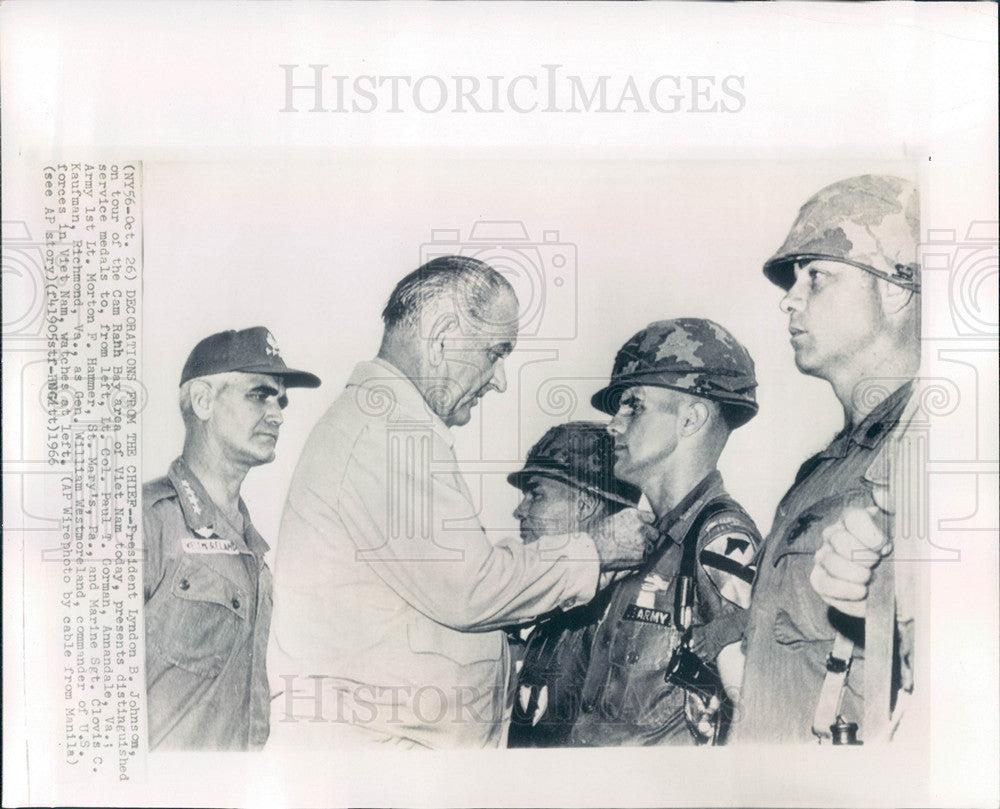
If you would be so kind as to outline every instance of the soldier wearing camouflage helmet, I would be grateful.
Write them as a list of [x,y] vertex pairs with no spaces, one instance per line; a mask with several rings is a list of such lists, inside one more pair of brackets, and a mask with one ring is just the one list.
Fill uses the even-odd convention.
[[801,372],[828,381],[844,410],[844,428],[826,448],[805,462],[779,506],[761,556],[744,645],[746,657],[738,740],[757,742],[804,742],[886,738],[891,730],[890,704],[901,705],[899,690],[912,690],[911,654],[914,625],[914,565],[894,569],[891,555],[895,493],[887,471],[912,411],[912,384],[919,365],[919,210],[917,189],[907,180],[890,176],[865,175],[836,182],[818,192],[803,206],[784,244],[764,266],[764,275],[786,292],[779,306],[787,317],[796,366]]
[[[640,498],[639,489],[614,477],[613,441],[602,423],[578,421],[553,427],[530,449],[522,469],[509,475],[508,482],[522,492],[522,498],[513,515],[520,523],[522,539],[527,543],[537,542],[542,536],[587,532],[589,527],[624,508],[637,505]],[[609,590],[605,589],[590,603],[564,612],[557,612],[535,626],[526,637],[508,741],[508,747],[554,747],[564,745],[579,710],[580,693],[596,625],[608,602]]]
[[666,675],[671,663],[684,655],[696,656],[702,671],[717,679],[713,667],[719,651],[742,636],[753,575],[751,564],[759,542],[759,533],[747,513],[727,494],[716,466],[731,430],[743,425],[756,414],[754,363],[746,349],[725,329],[708,319],[684,318],[655,322],[629,340],[618,353],[609,385],[593,396],[592,405],[614,417],[607,428],[614,443],[615,475],[641,489],[655,513],[659,539],[644,566],[612,586],[610,605],[598,627],[582,693],[582,709],[569,738],[574,745],[690,744],[718,739],[721,690],[698,694]]

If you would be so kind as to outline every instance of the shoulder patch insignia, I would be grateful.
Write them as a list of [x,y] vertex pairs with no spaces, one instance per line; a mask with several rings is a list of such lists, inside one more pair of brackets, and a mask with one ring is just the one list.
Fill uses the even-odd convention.
[[725,555],[728,556],[736,551],[745,551],[751,544],[748,539],[735,536],[727,537]]
[[749,606],[752,586],[755,574],[753,564],[757,549],[751,537],[747,534],[734,532],[726,532],[713,538],[699,554],[699,560],[704,570],[721,595],[726,599],[744,608]]

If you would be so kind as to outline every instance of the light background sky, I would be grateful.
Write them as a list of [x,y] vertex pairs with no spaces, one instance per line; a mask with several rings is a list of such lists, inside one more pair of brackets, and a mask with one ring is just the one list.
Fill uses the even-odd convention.
[[[630,336],[654,320],[686,316],[707,317],[725,326],[749,349],[758,370],[760,414],[733,435],[721,465],[728,486],[766,532],[774,509],[801,462],[840,429],[843,414],[826,383],[800,375],[794,367],[780,291],[763,277],[760,267],[782,243],[801,204],[818,189],[837,179],[873,171],[913,176],[913,163],[868,161],[597,161],[504,159],[498,150],[485,158],[450,159],[415,153],[362,154],[340,162],[154,163],[145,167],[143,366],[149,399],[143,418],[143,478],[161,476],[184,440],[175,394],[185,357],[199,339],[221,329],[265,325],[275,334],[287,363],[316,372],[324,381],[320,390],[292,390],[275,463],[250,471],[243,492],[256,524],[274,546],[288,480],[309,429],[343,387],[356,362],[374,356],[381,336],[380,310],[396,281],[436,251],[473,250],[509,274],[519,292],[524,328],[515,354],[507,361],[508,391],[485,396],[467,426],[454,429],[459,460],[477,462],[469,479],[488,530],[517,532],[510,514],[518,496],[503,479],[549,426],[571,419],[607,419],[589,406],[589,398],[608,378],[615,353]],[[470,228],[478,221],[522,223],[530,238],[523,243],[517,225],[494,226],[503,237],[477,247]],[[443,230],[459,231],[460,245],[440,246],[432,241]]]

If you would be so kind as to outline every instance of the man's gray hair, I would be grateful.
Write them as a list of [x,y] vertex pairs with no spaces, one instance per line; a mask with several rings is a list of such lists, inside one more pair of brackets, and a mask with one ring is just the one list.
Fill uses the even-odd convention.
[[225,372],[221,373],[197,377],[188,380],[179,387],[179,403],[181,415],[185,425],[195,418],[191,394],[192,385],[197,382],[205,382],[209,384],[215,395],[224,390],[231,380],[239,372]]
[[484,262],[471,257],[452,255],[433,259],[407,275],[395,286],[382,313],[382,318],[387,331],[403,326],[418,326],[421,313],[426,306],[447,295],[455,305],[456,310],[474,320],[483,320],[487,310],[501,292],[506,290],[517,299],[513,287],[501,274]]

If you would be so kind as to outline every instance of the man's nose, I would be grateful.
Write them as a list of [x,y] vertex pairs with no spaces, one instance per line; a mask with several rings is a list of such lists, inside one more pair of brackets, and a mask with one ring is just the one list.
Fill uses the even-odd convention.
[[505,372],[504,361],[501,359],[496,363],[491,381],[492,387],[501,393],[505,392],[507,388],[507,381]]
[[606,426],[607,432],[613,437],[619,437],[623,432],[623,428],[617,412]]
[[787,291],[779,303],[779,309],[785,314],[790,314],[794,311],[800,311],[802,307],[802,291],[801,282],[798,278]]
[[526,506],[527,496],[523,496],[517,507],[515,509],[513,513],[513,518],[520,521],[526,517]]
[[268,423],[274,426],[280,426],[283,422],[284,418],[282,409],[278,403],[276,398],[268,399],[267,411],[265,415],[265,418]]

